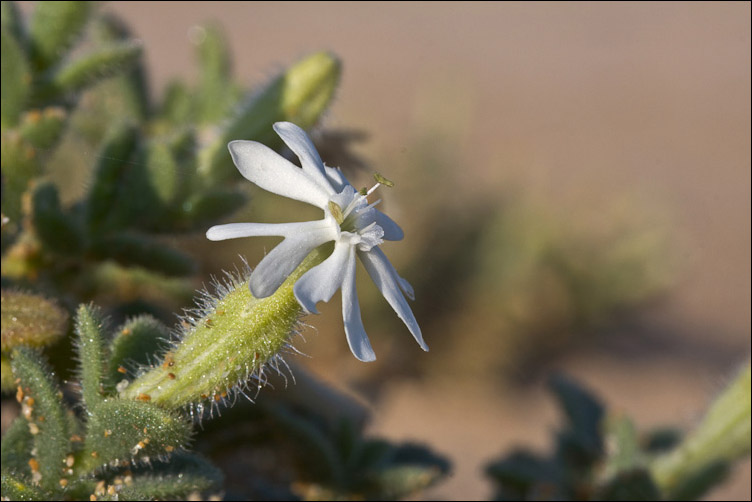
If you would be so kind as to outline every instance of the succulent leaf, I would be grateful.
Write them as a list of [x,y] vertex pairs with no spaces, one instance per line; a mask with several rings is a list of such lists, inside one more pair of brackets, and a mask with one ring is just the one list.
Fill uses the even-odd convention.
[[54,302],[39,295],[35,294],[3,289],[1,306],[2,328],[2,350],[5,354],[17,346],[44,347],[52,344],[66,334],[68,323],[68,313]]
[[36,67],[40,69],[48,68],[60,60],[68,51],[82,33],[91,13],[92,7],[92,2],[70,1],[41,1],[36,4],[29,25],[29,32],[33,59]]
[[24,418],[28,421],[29,430],[33,436],[34,452],[32,471],[32,479],[45,489],[52,490],[59,486],[60,479],[64,477],[63,467],[66,456],[71,452],[69,422],[62,400],[62,394],[51,378],[54,373],[39,353],[26,347],[17,347],[12,354],[12,365],[14,374],[20,381],[19,386]]

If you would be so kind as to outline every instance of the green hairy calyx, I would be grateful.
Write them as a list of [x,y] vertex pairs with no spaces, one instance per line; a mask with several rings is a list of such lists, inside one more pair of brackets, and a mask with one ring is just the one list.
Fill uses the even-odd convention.
[[224,401],[236,392],[244,392],[252,383],[260,387],[265,383],[267,368],[279,374],[286,367],[280,352],[294,351],[290,345],[290,337],[297,332],[301,308],[293,293],[293,287],[298,278],[325,258],[331,251],[328,246],[323,246],[310,254],[273,295],[262,299],[253,298],[242,275],[230,276],[227,284],[219,285],[216,298],[206,294],[202,308],[187,313],[182,322],[180,339],[165,352],[160,362],[154,365],[121,390],[121,397],[148,402],[170,408],[196,404],[199,415],[207,401],[211,405]]

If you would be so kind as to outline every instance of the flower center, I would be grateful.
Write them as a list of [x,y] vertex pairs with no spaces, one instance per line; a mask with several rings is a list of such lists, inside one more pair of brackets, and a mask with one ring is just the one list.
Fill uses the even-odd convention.
[[379,186],[378,182],[373,188],[364,194],[355,190],[352,186],[347,186],[339,193],[332,197],[328,204],[329,212],[339,226],[340,234],[340,239],[347,239],[351,245],[357,245],[359,250],[366,251],[383,243],[384,230],[376,223],[376,211],[374,207],[379,201],[369,204],[366,197]]

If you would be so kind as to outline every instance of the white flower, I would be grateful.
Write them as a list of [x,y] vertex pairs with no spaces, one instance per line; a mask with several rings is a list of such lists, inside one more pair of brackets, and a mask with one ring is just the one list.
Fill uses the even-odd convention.
[[278,224],[240,223],[214,226],[207,231],[207,239],[216,240],[255,236],[281,236],[285,239],[263,258],[251,275],[249,284],[252,294],[259,299],[271,295],[312,250],[329,241],[335,241],[334,250],[328,258],[302,275],[293,288],[296,299],[307,312],[318,313],[315,307],[319,301],[329,301],[338,289],[342,288],[342,310],[347,341],[353,354],[361,361],[373,361],[375,356],[362,323],[355,283],[356,254],[387,301],[407,327],[423,350],[428,350],[417,322],[403,294],[413,299],[413,290],[407,281],[400,277],[379,247],[383,240],[401,240],[404,232],[394,221],[368,203],[367,197],[380,183],[364,194],[356,190],[337,169],[325,166],[305,131],[288,121],[274,124],[274,130],[300,159],[301,169],[264,145],[253,141],[231,141],[228,146],[235,164],[244,177],[265,190],[317,206],[324,211],[324,219],[316,221]]

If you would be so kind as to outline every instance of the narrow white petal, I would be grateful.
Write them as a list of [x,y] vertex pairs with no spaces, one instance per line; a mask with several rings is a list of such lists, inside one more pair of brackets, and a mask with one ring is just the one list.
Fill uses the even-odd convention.
[[288,147],[297,155],[300,160],[303,171],[305,172],[314,180],[330,195],[334,194],[335,192],[325,173],[323,163],[314,145],[304,130],[293,123],[287,122],[276,122],[273,127],[276,132],[283,140]]
[[375,215],[373,220],[384,230],[384,234],[383,238],[386,240],[395,241],[403,240],[404,233],[400,226],[385,214],[375,209],[374,210]]
[[414,290],[409,282],[403,278],[399,276],[397,276],[400,288],[410,300],[414,300],[415,298]]
[[344,176],[339,168],[335,168],[324,165],[325,172],[332,186],[337,193],[341,192],[346,186],[352,186]]
[[321,263],[308,271],[295,283],[294,292],[296,298],[303,308],[310,313],[317,313],[316,304],[320,301],[328,302],[337,290],[341,287],[345,272],[345,267],[350,260],[354,258],[353,246],[347,243],[337,242],[331,255]]
[[400,290],[401,286],[398,275],[385,255],[377,246],[366,252],[359,251],[358,255],[372,279],[387,301],[407,327],[423,350],[428,351],[428,347],[423,340],[420,328],[408,304]]
[[342,308],[345,331],[349,347],[354,356],[358,359],[365,362],[375,361],[376,357],[364,328],[361,317],[355,282],[355,261],[353,252],[349,258],[345,268],[345,275],[342,284]]
[[235,164],[242,175],[247,179],[265,190],[287,197],[314,205],[325,210],[329,199],[329,193],[317,182],[301,169],[264,145],[253,141],[236,140],[229,143],[228,148]]
[[[313,249],[326,242],[332,240],[331,226],[327,225],[317,229],[313,229],[297,234],[292,234],[287,237],[262,259],[251,275],[249,285],[252,294],[257,298],[264,298],[273,294],[289,275]],[[308,222],[312,224],[321,222]]]
[[207,232],[206,235],[209,240],[216,241],[237,238],[261,236],[288,236],[310,231],[314,231],[325,226],[331,226],[324,220],[309,222],[272,224],[256,223],[236,223],[212,226]]

